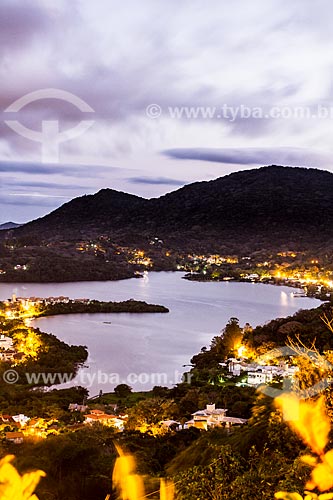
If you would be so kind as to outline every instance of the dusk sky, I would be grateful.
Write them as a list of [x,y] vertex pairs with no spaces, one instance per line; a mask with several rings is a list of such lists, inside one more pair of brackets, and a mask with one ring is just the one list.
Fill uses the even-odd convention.
[[[23,222],[42,216],[74,197],[108,187],[148,197],[159,196],[192,181],[213,179],[235,171],[271,164],[313,167],[332,170],[333,128],[333,71],[332,2],[303,0],[208,0],[94,0],[2,0],[0,4],[1,111],[0,134],[0,223],[8,221]],[[57,157],[52,138],[33,140],[23,136],[6,124],[5,120],[14,120],[29,129],[39,131],[51,121],[58,122],[60,132],[70,131],[83,120],[93,121],[88,130],[76,137],[60,142]],[[62,99],[64,95],[73,95],[82,100],[93,112],[78,109],[74,104]],[[34,101],[26,97],[21,110],[7,107],[33,91]],[[50,157],[42,155],[43,143]],[[183,108],[183,116],[177,116],[177,108]],[[185,114],[198,113],[196,118]]]

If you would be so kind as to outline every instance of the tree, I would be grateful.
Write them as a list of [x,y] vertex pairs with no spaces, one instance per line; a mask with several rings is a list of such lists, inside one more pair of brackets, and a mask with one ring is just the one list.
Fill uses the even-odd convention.
[[163,398],[168,397],[169,393],[170,393],[170,389],[166,387],[160,386],[154,386],[152,390],[154,397],[158,397]]
[[234,482],[237,478],[243,474],[245,469],[245,462],[239,455],[234,453],[230,446],[222,446],[216,459],[211,463],[204,466],[195,466],[180,474],[175,477],[175,481],[177,486],[177,498],[184,500],[191,500],[194,498],[205,498],[208,500],[213,500],[223,498],[234,498],[230,484]]
[[173,400],[158,398],[153,398],[140,401],[140,402],[130,409],[127,424],[127,428],[130,430],[139,430],[143,432],[151,431],[154,434],[158,434],[160,430],[160,422],[164,420],[171,419],[178,413],[178,408]]
[[222,337],[224,346],[228,353],[237,350],[241,343],[243,334],[242,330],[239,325],[239,319],[232,317],[227,324],[222,333]]
[[124,384],[119,384],[119,385],[115,387],[114,392],[119,398],[124,398],[128,397],[131,393],[132,392],[132,388],[126,384],[122,383]]
[[226,326],[222,331],[220,336],[214,337],[211,343],[211,351],[219,355],[224,358],[233,353],[237,350],[241,343],[243,335],[243,331],[239,325],[239,320],[233,316],[229,321]]

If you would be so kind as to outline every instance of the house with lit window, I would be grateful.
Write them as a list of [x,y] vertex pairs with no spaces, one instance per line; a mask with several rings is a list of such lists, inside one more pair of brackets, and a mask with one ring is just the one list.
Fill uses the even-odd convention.
[[16,444],[22,444],[24,440],[24,436],[22,432],[6,432],[6,441]]
[[210,428],[219,427],[224,427],[228,428],[234,425],[244,425],[248,420],[236,417],[227,417],[227,409],[216,408],[214,404],[210,404],[206,406],[206,409],[200,410],[192,414],[192,419],[186,422],[184,427],[187,428],[194,427],[200,429],[206,430]]
[[119,416],[111,415],[107,414],[100,410],[92,410],[89,414],[84,415],[85,418],[84,423],[87,424],[91,424],[100,423],[107,426],[113,427],[123,432],[125,423],[127,416]]

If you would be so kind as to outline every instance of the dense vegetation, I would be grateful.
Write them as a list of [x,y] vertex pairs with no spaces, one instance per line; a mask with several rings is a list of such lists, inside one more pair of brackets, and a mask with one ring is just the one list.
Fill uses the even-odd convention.
[[[34,374],[66,374],[70,377],[74,377],[78,369],[86,360],[88,356],[87,348],[84,346],[69,345],[61,341],[55,336],[41,331],[37,328],[33,328],[27,325],[20,319],[9,320],[0,314],[0,325],[2,333],[13,339],[14,347],[17,353],[15,360],[15,369],[18,378],[17,382],[12,386],[9,384],[1,384],[0,391],[0,399],[11,398],[10,394],[15,393],[14,398],[16,398],[16,391],[20,391],[23,385],[23,391],[25,386],[52,385],[43,383],[42,379],[36,382],[30,381],[26,374]],[[13,364],[9,361],[2,361],[0,364],[0,377],[3,381],[3,375]]]
[[[12,235],[4,243],[0,244],[0,266],[7,274],[0,274],[0,282],[55,282],[78,281],[105,280],[117,280],[129,278],[134,276],[133,270],[129,269],[128,264],[120,259],[115,258],[108,262],[103,258],[96,257],[91,255],[78,255],[73,248],[73,244],[60,244],[58,248],[50,248],[47,243],[43,240],[36,245],[36,240],[41,241],[36,236],[32,236],[32,243],[19,239],[12,240]],[[18,265],[27,266],[24,270],[16,270],[14,267]]]
[[[129,251],[140,248],[149,253],[153,260],[154,269],[176,269],[180,258],[188,253],[213,253],[247,255],[274,252],[291,248],[297,251],[309,251],[317,255],[330,259],[333,239],[333,176],[330,172],[311,169],[271,166],[232,174],[212,181],[195,183],[156,199],[149,200],[105,188],[96,194],[77,198],[44,217],[13,230],[0,232],[0,269],[7,272],[0,275],[0,281],[54,281],[119,279],[134,276],[135,271],[142,271],[144,266],[130,263]],[[77,251],[77,246],[82,242],[99,241],[96,249]],[[26,265],[24,272],[14,269],[15,265]]]
[[280,318],[273,320],[262,326],[258,326],[252,330],[250,329],[245,332],[243,342],[259,354],[266,352],[271,348],[287,345],[289,339],[298,340],[306,346],[310,348],[313,343],[320,352],[328,351],[333,349],[333,334],[327,327],[323,321],[324,314],[331,316],[332,312],[332,305],[329,303],[324,303],[318,308],[306,310],[300,310],[292,316],[285,318]]
[[195,183],[156,199],[146,200],[136,196],[105,189],[94,195],[84,196],[67,203],[47,216],[15,230],[14,234],[18,237],[42,231],[43,238],[64,236],[71,237],[77,232],[82,239],[82,232],[129,232],[127,242],[130,243],[132,233],[136,238],[140,234],[155,234],[175,241],[180,237],[180,243],[187,247],[186,237],[205,245],[203,235],[219,236],[216,244],[230,245],[235,237],[234,245],[247,241],[249,237],[261,249],[259,236],[272,244],[282,241],[286,244],[292,241],[299,247],[303,239],[308,244],[318,241],[325,241],[328,247],[332,237],[333,199],[333,175],[327,171],[321,171],[316,169],[294,168],[272,166],[234,173],[213,181]]
[[107,302],[92,300],[85,303],[72,301],[47,305],[42,307],[39,316],[48,316],[64,314],[83,313],[161,313],[165,313],[169,312],[168,308],[161,305],[149,304],[143,301],[129,300],[118,302]]

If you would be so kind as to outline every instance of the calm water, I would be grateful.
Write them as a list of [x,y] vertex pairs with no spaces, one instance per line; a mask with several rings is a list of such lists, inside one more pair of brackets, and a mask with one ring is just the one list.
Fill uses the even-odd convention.
[[63,295],[72,298],[87,298],[103,300],[125,300],[131,298],[167,306],[171,312],[167,314],[89,314],[60,316],[38,319],[33,323],[42,330],[51,333],[68,343],[86,345],[89,350],[88,368],[82,369],[78,377],[77,383],[88,386],[91,395],[97,394],[100,389],[107,393],[119,383],[126,382],[136,390],[145,390],[157,385],[169,385],[178,382],[180,374],[193,355],[200,351],[202,346],[208,346],[212,337],[217,335],[231,317],[238,317],[242,326],[248,321],[253,327],[274,318],[287,316],[302,308],[310,308],[320,306],[320,301],[308,298],[296,298],[292,296],[293,289],[260,284],[227,282],[213,283],[190,282],[181,278],[182,273],[163,272],[157,273],[153,272],[143,279],[135,279],[113,282],[96,282],[45,284],[0,284],[0,300],[7,299],[13,292],[20,296],[38,296],[43,297]]

